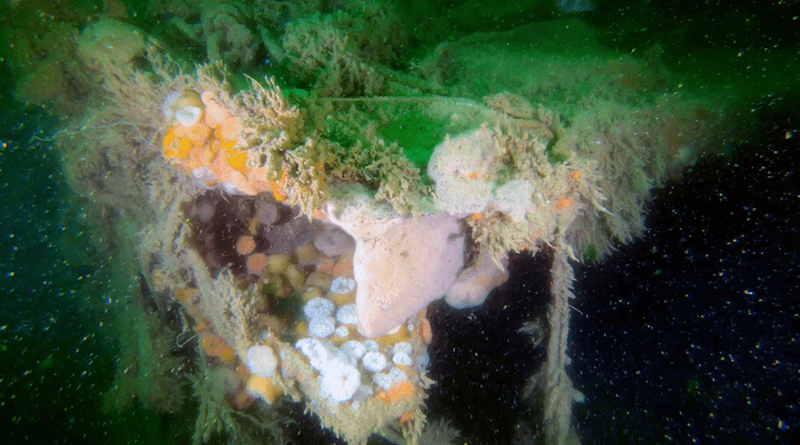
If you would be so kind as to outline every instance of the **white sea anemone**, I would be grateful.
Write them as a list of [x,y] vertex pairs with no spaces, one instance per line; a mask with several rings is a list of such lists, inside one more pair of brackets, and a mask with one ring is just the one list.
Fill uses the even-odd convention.
[[272,348],[265,345],[257,345],[249,348],[246,355],[247,367],[251,373],[265,378],[269,378],[273,376],[278,364],[277,358]]
[[408,380],[408,376],[403,371],[396,367],[392,367],[389,371],[380,373],[376,373],[373,377],[373,382],[378,386],[385,390],[387,390],[396,383],[404,380]]
[[203,112],[201,108],[194,106],[183,106],[175,111],[174,117],[177,122],[184,126],[188,127],[195,124],[201,119]]
[[310,319],[308,325],[308,332],[315,337],[320,338],[328,337],[333,334],[336,328],[334,318],[330,316],[319,317]]
[[339,308],[336,314],[336,321],[342,324],[349,325],[356,325],[358,321],[356,305],[354,304],[348,304]]
[[400,353],[404,353],[410,355],[412,354],[413,348],[411,344],[409,342],[401,341],[402,342],[395,343],[392,348],[392,352],[395,354]]
[[323,369],[319,378],[320,390],[320,395],[328,400],[332,403],[341,403],[350,400],[359,388],[361,384],[361,377],[359,372],[355,367],[337,361],[333,361]]
[[182,91],[172,91],[165,97],[162,103],[162,114],[167,121],[174,122],[187,127],[199,122],[203,115],[205,105],[196,91],[189,89]]
[[354,340],[350,340],[345,342],[340,346],[340,350],[346,353],[355,359],[361,359],[366,352],[366,348],[359,342]]
[[312,368],[319,370],[323,369],[327,363],[333,359],[334,355],[333,349],[316,339],[308,338],[298,340],[295,344],[295,348],[299,350],[309,361]]
[[306,303],[303,308],[304,315],[309,322],[316,319],[332,316],[335,308],[334,303],[328,299],[320,297],[316,297]]
[[356,287],[356,281],[350,278],[344,277],[337,277],[331,282],[330,291],[335,294],[343,295],[354,291]]
[[173,105],[182,92],[179,91],[172,91],[163,99],[161,108],[162,116],[168,121],[172,121],[174,118],[174,114]]
[[295,344],[295,348],[308,358],[311,367],[321,372],[333,362],[341,363],[350,366],[354,366],[358,363],[352,356],[336,348],[327,342],[312,338],[304,338],[299,340]]
[[375,372],[379,372],[386,368],[387,364],[387,359],[381,352],[372,351],[364,354],[362,361],[364,368],[370,371]]
[[394,364],[402,366],[413,366],[413,359],[407,353],[403,352],[399,352],[394,354],[392,360]]
[[334,336],[338,339],[346,339],[349,335],[350,334],[349,329],[347,326],[337,326],[334,332]]
[[399,342],[394,345],[392,350],[393,354],[392,360],[396,365],[409,366],[413,366],[413,360],[411,357],[413,350],[413,348],[411,344],[407,342]]

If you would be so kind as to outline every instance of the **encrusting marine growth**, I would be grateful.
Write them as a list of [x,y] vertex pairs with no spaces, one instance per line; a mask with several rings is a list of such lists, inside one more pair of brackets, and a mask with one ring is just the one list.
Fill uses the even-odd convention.
[[[544,420],[542,435],[548,443],[564,443],[577,437],[571,419],[571,405],[582,398],[567,375],[566,343],[573,278],[570,262],[607,253],[615,242],[626,242],[643,230],[642,213],[651,189],[698,157],[706,123],[694,107],[669,97],[656,104],[631,104],[587,96],[583,106],[562,110],[570,114],[569,124],[547,106],[531,106],[523,93],[498,84],[482,101],[450,93],[436,80],[453,78],[442,54],[456,50],[477,65],[485,56],[482,41],[466,41],[421,64],[413,75],[396,72],[379,63],[380,47],[367,32],[357,34],[360,51],[351,47],[342,27],[346,13],[321,18],[316,16],[288,25],[282,55],[296,75],[314,84],[312,93],[280,87],[275,79],[240,78],[236,92],[225,66],[215,62],[185,71],[151,44],[142,52],[146,65],[98,63],[93,67],[104,82],[89,116],[60,140],[71,185],[117,211],[145,282],[162,313],[180,314],[178,341],[187,345],[197,337],[197,371],[188,377],[200,404],[194,442],[205,443],[216,433],[248,438],[252,428],[267,430],[280,439],[277,405],[285,396],[303,404],[339,436],[352,443],[365,443],[371,434],[398,431],[412,443],[422,440],[429,357],[427,348],[435,335],[426,316],[427,305],[440,298],[458,309],[482,304],[492,290],[508,279],[509,252],[554,252],[546,361],[530,381]],[[411,119],[424,137],[413,146],[385,139],[403,119]],[[610,74],[584,65],[589,80],[631,98]],[[209,53],[219,54],[230,35],[209,27]],[[253,41],[244,39],[241,58],[229,53],[218,57],[249,63]],[[213,12],[242,22],[244,10]],[[87,45],[81,53],[88,57],[98,49]],[[266,47],[280,45],[266,34]],[[185,22],[185,35],[197,34]]]

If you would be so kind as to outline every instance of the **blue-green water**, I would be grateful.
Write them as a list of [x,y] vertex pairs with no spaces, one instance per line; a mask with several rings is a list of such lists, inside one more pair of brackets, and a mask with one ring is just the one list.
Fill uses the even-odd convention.
[[[2,251],[3,309],[0,315],[0,348],[2,384],[0,388],[4,428],[12,442],[56,440],[55,431],[59,431],[65,442],[77,441],[83,436],[101,430],[106,420],[100,415],[98,395],[109,382],[113,368],[113,358],[99,323],[102,305],[98,291],[101,285],[95,274],[103,274],[103,258],[94,250],[75,213],[81,211],[64,179],[58,154],[49,142],[30,142],[33,137],[52,128],[54,123],[41,112],[18,105],[3,108],[0,165],[2,176]],[[3,66],[3,100],[13,102],[11,77],[7,66]]]

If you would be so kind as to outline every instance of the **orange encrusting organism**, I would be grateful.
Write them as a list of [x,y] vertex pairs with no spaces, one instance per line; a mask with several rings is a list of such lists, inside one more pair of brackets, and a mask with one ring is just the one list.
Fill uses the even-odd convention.
[[180,288],[173,291],[173,298],[180,303],[185,307],[191,303],[190,299],[198,294],[199,294],[199,290],[195,288]]
[[255,240],[252,235],[242,235],[237,241],[235,248],[237,252],[241,255],[247,255],[251,253],[255,250],[256,245]]
[[232,186],[239,191],[253,196],[264,191],[271,191],[278,201],[285,201],[288,197],[286,190],[287,175],[284,169],[280,182],[268,182],[268,168],[248,166],[248,151],[238,150],[240,127],[239,120],[213,99],[213,94],[207,91],[201,95],[205,108],[202,119],[189,126],[175,124],[166,131],[163,140],[162,152],[165,158],[175,161],[202,178],[209,187],[224,183],[226,187]]
[[336,277],[342,277],[353,278],[353,264],[350,258],[344,257],[336,261],[333,267],[332,275]]
[[329,221],[328,220],[328,216],[321,210],[319,209],[312,209],[311,212],[313,217],[318,220],[325,222]]
[[246,385],[247,390],[252,394],[259,396],[269,404],[274,404],[283,394],[283,390],[270,379],[253,374],[249,378]]
[[540,236],[542,232],[541,230],[536,230],[528,236],[524,243],[518,246],[518,251],[522,252],[527,250],[529,247],[533,247],[535,242]]
[[385,403],[389,404],[397,402],[401,400],[409,398],[413,396],[415,392],[415,387],[411,382],[404,380],[393,384],[388,390],[379,392],[376,396]]
[[286,190],[287,182],[288,178],[287,171],[286,167],[283,167],[282,170],[280,181],[278,182],[273,181],[268,184],[271,191],[273,195],[278,202],[283,202],[288,198],[288,194]]
[[276,201],[281,202],[285,201],[288,197],[288,195],[281,185],[276,182],[269,182],[269,188],[276,200]]
[[333,258],[321,255],[320,256],[316,268],[316,270],[327,274],[332,276],[334,275],[334,271],[336,264],[336,260]]
[[227,162],[232,168],[241,173],[245,174],[247,170],[246,162],[247,160],[247,152],[241,152],[231,154],[230,151],[227,155]]
[[432,340],[432,328],[430,322],[425,315],[425,310],[418,312],[417,319],[419,324],[418,333],[418,337],[423,340],[424,344],[430,344]]
[[209,321],[205,319],[199,303],[194,297],[199,295],[199,289],[188,287],[190,288],[180,288],[173,291],[173,299],[180,303],[185,310],[187,315],[194,320],[194,324],[193,329],[199,333],[205,330],[209,325]]
[[572,206],[572,201],[569,197],[564,197],[557,200],[554,206],[555,211],[556,210],[563,210],[568,208]]
[[236,358],[236,352],[221,338],[215,334],[207,333],[202,335],[202,342],[201,340],[202,347],[208,356],[213,357],[217,357],[226,363],[230,362]]

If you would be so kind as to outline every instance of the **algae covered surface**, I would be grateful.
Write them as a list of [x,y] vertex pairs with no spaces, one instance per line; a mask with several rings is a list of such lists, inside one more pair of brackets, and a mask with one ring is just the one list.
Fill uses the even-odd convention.
[[[12,440],[109,443],[609,443],[663,442],[674,436],[713,441],[734,437],[788,444],[796,434],[796,405],[744,415],[736,399],[766,400],[770,387],[749,360],[741,386],[720,384],[731,369],[708,365],[698,327],[679,317],[711,317],[710,326],[730,359],[744,352],[727,341],[738,336],[757,345],[750,356],[773,361],[774,392],[787,393],[791,348],[775,331],[797,304],[790,258],[797,253],[795,159],[797,118],[786,104],[797,96],[796,60],[798,36],[789,31],[792,14],[785,2],[737,10],[686,2],[632,7],[599,1],[469,2],[305,2],[119,1],[10,2],[2,5],[3,137],[2,141],[4,318],[0,324],[4,362],[0,390]],[[688,368],[672,360],[674,381],[647,367],[656,360],[635,341],[603,325],[630,304],[665,316],[648,320],[641,336],[669,356],[686,327]],[[597,275],[597,268],[642,260],[638,274],[685,296],[687,304],[672,304],[652,282],[620,297],[613,269]],[[655,241],[659,236],[730,243],[762,237],[739,252],[719,247],[719,271],[689,244],[680,254]],[[698,258],[714,279],[695,270],[684,275],[730,287],[701,290],[655,258],[641,258],[640,243],[680,265],[682,256]],[[690,297],[698,294],[756,317],[749,326],[774,326],[764,331],[718,327],[713,310]],[[758,262],[767,278],[779,273],[786,282],[743,277],[739,256],[779,241],[778,262]],[[693,201],[729,195],[742,203],[696,221]],[[667,380],[661,396],[682,410],[659,409],[665,421],[635,402]],[[660,236],[668,209],[686,224]],[[598,418],[636,410],[637,425]],[[738,222],[740,207],[774,230]],[[739,193],[741,181],[768,188],[773,194]],[[597,350],[601,344],[628,367],[622,371]],[[622,388],[618,372],[649,376]],[[640,318],[627,314],[618,322],[640,332]],[[735,426],[717,419],[748,418]],[[606,345],[603,332],[621,337]]]

